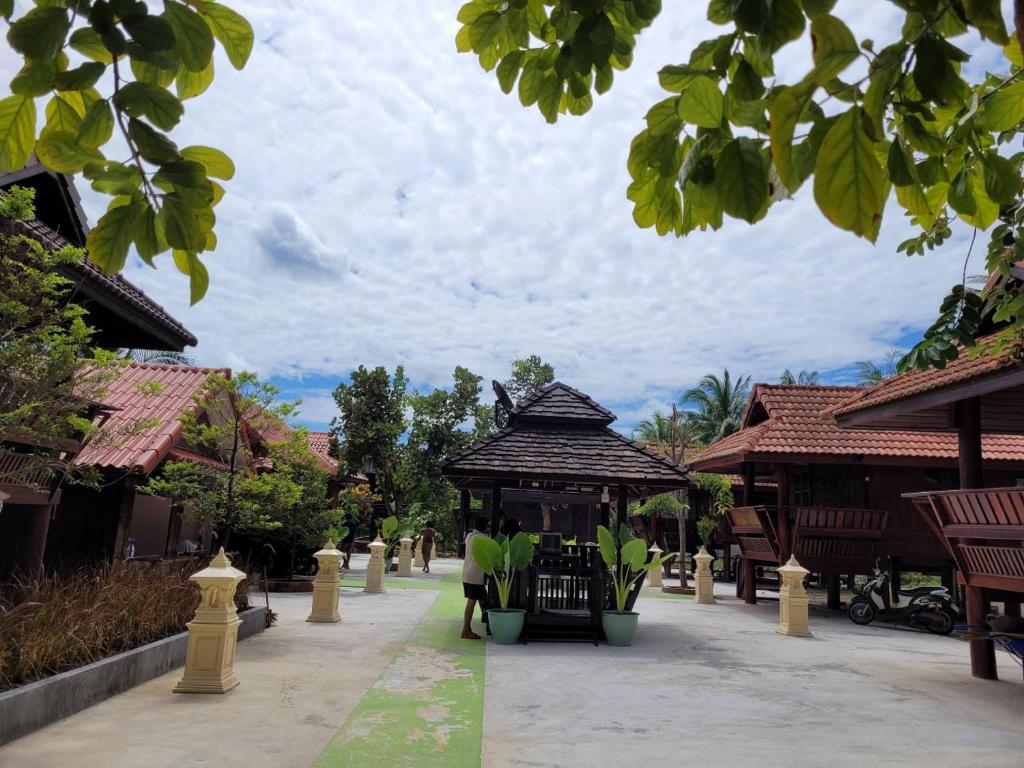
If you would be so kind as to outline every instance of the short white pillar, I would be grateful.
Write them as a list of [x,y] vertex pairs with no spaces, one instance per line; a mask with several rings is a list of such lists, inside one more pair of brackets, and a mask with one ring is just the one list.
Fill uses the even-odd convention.
[[416,539],[416,544],[414,551],[413,567],[422,569],[425,565],[423,557],[423,548],[422,550],[423,540],[421,536]]
[[370,553],[370,559],[367,568],[367,573],[364,592],[379,593],[384,592],[383,581],[385,564],[384,559],[385,543],[378,537],[369,545]]
[[713,574],[711,566],[714,558],[703,545],[694,557],[696,565],[695,596],[695,602],[699,604],[716,604],[713,592]]
[[813,636],[809,629],[808,598],[803,582],[809,571],[800,565],[793,555],[788,562],[777,570],[783,582],[779,594],[779,623],[776,632],[782,635],[804,637]]
[[247,575],[232,566],[222,547],[207,567],[190,576],[190,580],[197,582],[201,592],[201,600],[193,620],[187,624],[188,638],[184,674],[173,690],[179,693],[226,693],[239,685],[239,680],[233,669],[238,627],[241,623],[234,604],[234,596],[238,585]]
[[312,609],[307,619],[308,622],[316,622],[333,623],[341,621],[341,617],[338,607],[340,595],[341,577],[338,567],[344,554],[337,549],[333,540],[329,538],[322,549],[313,554],[318,563],[318,570],[313,585],[313,596]]
[[400,545],[398,559],[398,565],[397,576],[402,577],[407,577],[411,576],[412,559],[412,539],[407,536],[400,539]]
[[[663,584],[663,577],[662,568],[660,565],[656,568],[652,569],[648,572],[648,585],[652,587],[662,588]],[[663,551],[658,547],[657,542],[650,547],[648,551],[651,555],[651,561],[660,561]]]

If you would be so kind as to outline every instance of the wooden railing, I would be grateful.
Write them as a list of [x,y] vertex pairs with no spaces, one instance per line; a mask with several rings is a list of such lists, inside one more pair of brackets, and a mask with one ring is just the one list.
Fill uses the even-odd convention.
[[38,489],[46,487],[52,479],[52,473],[45,463],[33,454],[26,454],[0,450],[0,485],[23,486]]
[[999,488],[995,489],[930,492],[907,494],[943,542],[956,562],[966,583],[973,586],[1024,592],[1024,488]]

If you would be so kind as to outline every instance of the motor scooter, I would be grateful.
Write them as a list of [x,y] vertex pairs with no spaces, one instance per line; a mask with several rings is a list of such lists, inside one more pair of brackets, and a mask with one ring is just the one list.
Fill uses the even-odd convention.
[[876,566],[874,574],[850,601],[847,611],[849,618],[858,625],[866,625],[878,618],[888,622],[902,623],[923,628],[932,634],[947,635],[952,632],[956,623],[963,620],[963,612],[945,587],[920,587],[897,591],[898,599],[897,604],[892,605],[889,574]]

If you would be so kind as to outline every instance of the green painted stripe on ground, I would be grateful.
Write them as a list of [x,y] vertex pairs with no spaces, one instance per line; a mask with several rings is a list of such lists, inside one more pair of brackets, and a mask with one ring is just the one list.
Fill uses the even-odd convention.
[[398,588],[433,588],[441,591],[403,652],[398,654],[381,677],[363,698],[316,761],[315,768],[359,768],[376,765],[392,768],[479,768],[482,738],[485,642],[460,640],[462,610],[465,604],[460,584],[460,574],[452,572],[430,586],[411,587],[415,582],[404,583]]
[[[390,578],[383,581],[385,590],[390,589],[414,589],[441,590],[442,586],[440,582],[436,581],[417,581],[411,578]],[[365,585],[365,579],[353,578],[343,578],[342,583],[342,587],[353,588],[363,588]]]

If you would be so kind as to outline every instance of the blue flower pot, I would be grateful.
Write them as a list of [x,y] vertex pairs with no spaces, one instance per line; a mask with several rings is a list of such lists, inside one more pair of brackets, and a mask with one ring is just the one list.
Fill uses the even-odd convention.
[[525,609],[491,609],[487,610],[488,623],[492,636],[497,644],[515,644],[518,640],[524,624]]
[[631,645],[637,629],[639,614],[635,612],[615,612],[607,611],[602,614],[602,624],[608,645],[626,647]]

